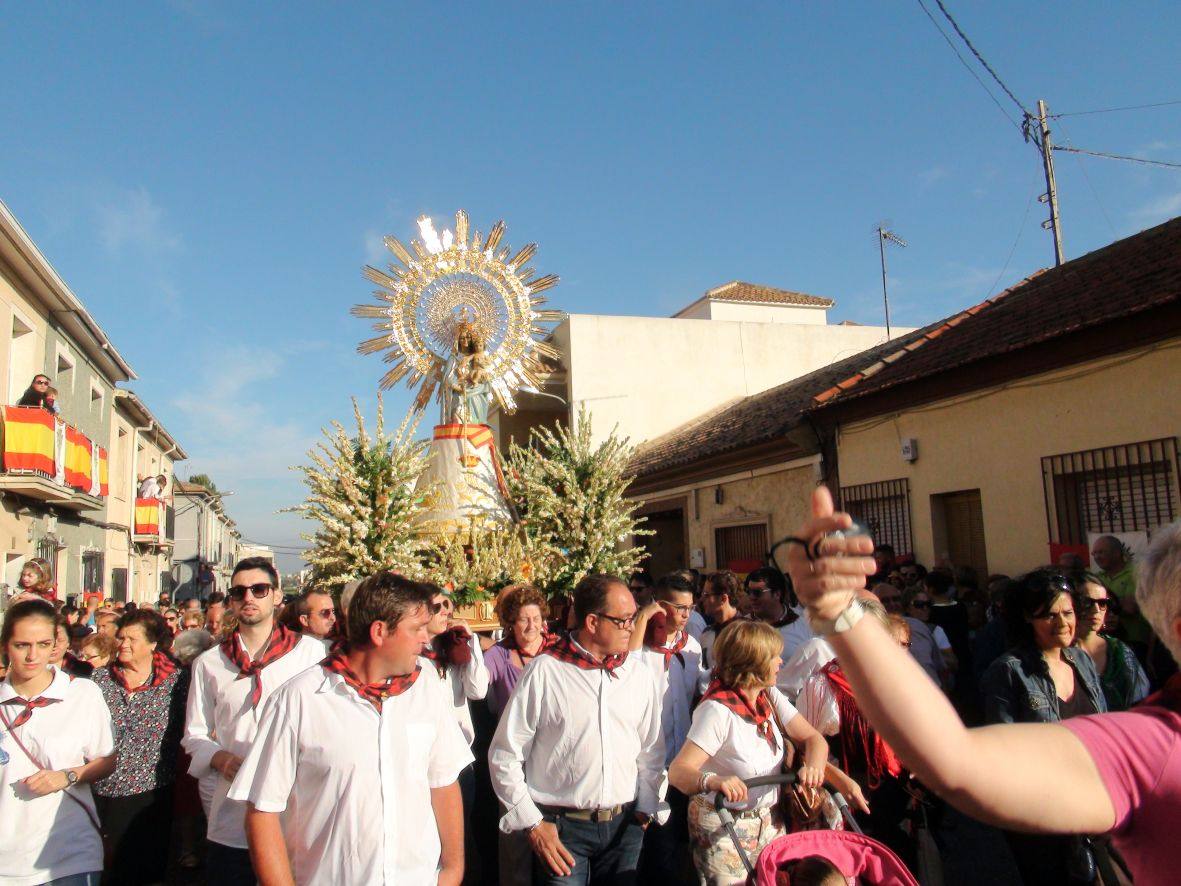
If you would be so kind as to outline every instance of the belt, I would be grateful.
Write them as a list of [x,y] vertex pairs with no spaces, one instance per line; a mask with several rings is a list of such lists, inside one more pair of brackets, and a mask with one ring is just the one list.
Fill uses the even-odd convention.
[[607,823],[623,813],[626,807],[623,803],[611,807],[592,809],[576,809],[563,807],[545,806],[539,806],[540,810],[544,813],[573,820],[597,823]]

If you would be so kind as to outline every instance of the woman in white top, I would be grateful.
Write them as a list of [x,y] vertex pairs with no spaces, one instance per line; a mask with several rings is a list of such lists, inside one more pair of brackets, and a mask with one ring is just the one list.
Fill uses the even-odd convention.
[[801,786],[815,790],[827,779],[857,802],[861,799],[855,785],[837,770],[827,765],[828,747],[824,738],[810,726],[774,685],[781,664],[782,639],[780,633],[765,622],[739,621],[718,636],[714,649],[714,679],[696,710],[685,744],[669,768],[669,781],[680,791],[693,797],[689,807],[689,828],[693,859],[701,883],[708,886],[746,882],[746,870],[714,807],[715,792],[720,791],[735,816],[735,827],[745,852],[753,864],[763,847],[786,831],[776,808],[779,787],[773,786],[748,791],[743,780],[782,772],[785,746],[783,732],[803,753],[803,764],[798,773]]
[[9,608],[0,635],[0,647],[9,671],[0,686],[0,881],[11,886],[32,886],[46,883],[73,886],[98,886],[103,866],[103,847],[89,783],[109,775],[116,766],[110,714],[98,688],[88,680],[75,679],[47,664],[55,643],[55,611],[45,601],[23,601]]

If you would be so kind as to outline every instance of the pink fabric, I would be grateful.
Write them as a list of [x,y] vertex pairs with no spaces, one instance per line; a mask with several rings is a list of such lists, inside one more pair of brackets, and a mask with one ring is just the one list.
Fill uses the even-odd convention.
[[1126,712],[1072,718],[1061,723],[1081,740],[1095,762],[1115,809],[1115,823],[1112,832],[1114,844],[1129,865],[1137,886],[1177,883],[1177,867],[1181,860],[1181,843],[1176,839],[1181,830],[1181,755],[1178,751],[1178,742],[1181,737],[1181,715],[1156,706],[1146,705]]
[[805,831],[786,835],[773,841],[762,850],[756,864],[756,881],[760,884],[776,882],[776,870],[784,863],[809,856],[821,856],[838,868],[848,878],[857,878],[857,882],[879,886],[918,886],[917,882],[897,855],[884,845],[862,834],[850,831]]

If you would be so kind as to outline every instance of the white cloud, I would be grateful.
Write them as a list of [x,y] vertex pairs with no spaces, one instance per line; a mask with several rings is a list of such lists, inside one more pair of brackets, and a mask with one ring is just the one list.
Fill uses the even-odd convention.
[[1175,217],[1181,214],[1181,191],[1159,196],[1128,213],[1129,218],[1139,226],[1146,227],[1154,225]]
[[123,191],[98,206],[98,231],[101,242],[110,252],[121,252],[127,248],[152,255],[175,251],[181,244],[181,237],[169,228],[164,219],[164,213],[144,187]]
[[948,177],[950,173],[946,166],[939,164],[924,170],[918,174],[918,178],[921,188],[925,189]]

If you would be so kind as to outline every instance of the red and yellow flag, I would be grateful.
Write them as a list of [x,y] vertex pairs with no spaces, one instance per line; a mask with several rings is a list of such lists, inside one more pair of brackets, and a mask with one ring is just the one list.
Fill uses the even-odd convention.
[[25,407],[5,406],[3,416],[3,466],[6,471],[36,471],[52,478],[55,473],[54,448],[54,436],[55,420],[51,412],[37,407]]
[[98,446],[99,495],[104,498],[108,497],[109,493],[109,459],[107,449]]
[[160,518],[162,501],[155,499],[144,499],[136,498],[134,535],[160,535]]
[[66,425],[66,449],[64,477],[66,485],[89,493],[92,483],[92,442],[80,431],[72,426]]

